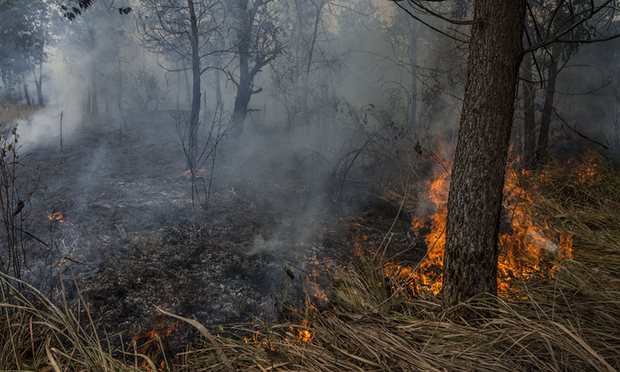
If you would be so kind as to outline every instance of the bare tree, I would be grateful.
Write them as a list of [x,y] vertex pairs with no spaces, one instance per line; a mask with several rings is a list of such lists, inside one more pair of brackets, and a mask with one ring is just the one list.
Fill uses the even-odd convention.
[[236,88],[236,94],[233,112],[231,121],[234,133],[238,135],[243,131],[243,125],[248,113],[248,108],[252,95],[262,92],[262,88],[256,88],[254,84],[255,78],[263,68],[276,59],[283,52],[284,47],[280,41],[281,29],[274,22],[274,9],[271,5],[274,0],[235,0],[231,5],[231,12],[234,16],[234,27],[236,34],[235,52],[238,60],[238,71],[230,72],[229,76]]
[[198,130],[200,123],[201,93],[201,75],[215,67],[210,64],[214,55],[223,52],[217,48],[222,45],[219,41],[223,38],[222,27],[225,21],[225,8],[220,0],[171,0],[164,2],[156,0],[143,0],[138,11],[139,19],[138,28],[141,38],[147,48],[161,55],[179,60],[187,66],[179,69],[163,67],[170,71],[182,72],[190,70],[192,75],[191,106],[187,144],[189,153],[188,166],[191,170],[195,168],[199,150],[198,139]]

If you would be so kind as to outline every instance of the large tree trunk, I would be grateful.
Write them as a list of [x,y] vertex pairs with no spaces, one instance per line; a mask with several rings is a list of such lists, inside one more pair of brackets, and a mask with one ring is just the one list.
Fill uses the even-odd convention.
[[541,122],[538,143],[538,147],[536,152],[537,164],[540,165],[544,160],[546,156],[549,143],[549,134],[551,126],[551,121],[553,110],[558,70],[558,63],[555,57],[547,69],[547,80],[545,92],[545,99],[541,118]]
[[[486,294],[497,294],[497,248],[505,169],[513,117],[518,71],[522,58],[522,33],[526,0],[476,0],[474,7],[474,18],[476,22],[472,27],[471,40],[469,52],[467,81],[459,132],[459,136],[451,179],[446,234],[446,245],[442,296],[444,308],[449,309],[472,298]],[[470,316],[466,310],[453,311],[454,316]]]
[[192,103],[191,110],[188,147],[189,155],[189,162],[188,166],[193,169],[197,166],[198,146],[197,141],[200,111],[201,85],[201,75],[198,33],[198,25],[193,0],[187,0],[190,16],[191,35],[192,55]]
[[523,75],[524,81],[522,82],[523,98],[524,125],[523,128],[523,161],[526,168],[528,168],[534,165],[536,161],[536,136],[535,103],[536,90],[533,81],[533,75],[531,71],[532,65],[532,60],[531,55],[528,54],[525,58]]

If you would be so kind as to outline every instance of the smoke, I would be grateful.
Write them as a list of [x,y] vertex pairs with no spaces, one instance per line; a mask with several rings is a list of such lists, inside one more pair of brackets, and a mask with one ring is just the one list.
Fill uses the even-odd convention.
[[[603,151],[607,157],[617,157],[620,152],[620,114],[617,108],[620,97],[620,84],[617,58],[620,42],[616,40],[600,44],[585,45],[580,47],[570,61],[559,73],[555,103],[557,113],[554,117],[554,127],[556,134],[561,139],[554,145],[560,145],[560,151],[566,150],[569,144],[573,147],[581,147]],[[567,125],[575,129],[589,138],[607,145],[609,150],[605,150],[591,141],[583,138],[567,127]],[[556,116],[560,115],[566,124]]]
[[[69,45],[53,46],[49,51],[49,58],[46,64],[45,95],[48,100],[44,109],[39,111],[28,120],[20,123],[19,128],[23,150],[27,152],[39,146],[55,146],[60,147],[61,114],[62,116],[62,131],[63,141],[69,140],[74,132],[84,121],[84,109],[88,95],[90,80],[87,68],[95,61],[91,55],[78,53]],[[80,63],[76,63],[78,54]]]
[[[213,209],[247,207],[248,215],[237,216],[234,210],[225,212],[241,220],[242,229],[251,228],[250,238],[240,231],[247,256],[268,255],[272,261],[267,273],[275,285],[287,278],[282,266],[306,260],[309,255],[332,255],[335,248],[326,238],[333,230],[346,228],[346,218],[360,211],[375,195],[374,189],[406,171],[415,155],[415,142],[445,158],[449,156],[437,147],[436,139],[454,131],[459,108],[460,83],[452,61],[443,59],[454,46],[423,29],[397,28],[411,22],[408,18],[392,20],[384,4],[376,15],[370,6],[366,15],[338,8],[331,10],[318,36],[311,69],[307,70],[307,43],[299,44],[300,54],[285,53],[261,71],[253,85],[264,90],[253,96],[242,136],[228,136],[219,146],[214,170]],[[185,162],[173,117],[186,115],[190,104],[191,73],[183,70],[185,61],[150,55],[133,33],[134,19],[92,7],[81,19],[66,26],[75,30],[49,49],[49,59],[45,65],[44,93],[48,100],[46,107],[20,126],[24,151],[45,154],[60,150],[60,114],[65,152],[58,156],[67,162],[48,172],[57,178],[48,181],[48,191],[56,197],[41,201],[47,209],[62,208],[71,220],[88,225],[93,243],[80,245],[81,258],[98,262],[103,254],[120,254],[108,249],[123,227],[118,250],[127,252],[127,243],[149,228],[161,233],[187,215],[207,225],[212,221],[191,209],[190,185],[181,176]],[[153,70],[161,92],[157,106],[142,107],[133,99],[136,88],[135,72]],[[216,104],[214,73],[203,74],[200,144],[205,143]],[[225,121],[230,117],[235,96],[235,85],[221,73]],[[412,62],[407,40],[398,34],[421,39]],[[417,117],[408,117],[412,101],[417,103]],[[419,83],[410,77],[413,66],[420,72]],[[167,73],[159,65],[179,70]],[[286,35],[286,42],[295,42],[294,35]],[[448,82],[445,92],[436,88]]]

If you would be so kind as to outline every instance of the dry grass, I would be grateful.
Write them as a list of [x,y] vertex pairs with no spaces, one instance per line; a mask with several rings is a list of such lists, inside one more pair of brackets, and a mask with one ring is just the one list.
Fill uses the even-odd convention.
[[[0,308],[0,368],[14,370],[63,371],[89,371],[93,370],[116,371],[135,371],[122,361],[112,357],[112,349],[109,345],[109,340],[104,341],[98,334],[96,324],[91,317],[86,303],[81,296],[77,306],[69,306],[65,301],[61,304],[54,304],[41,292],[21,281],[2,275],[0,279],[2,290]],[[121,351],[121,353],[131,357],[131,352]],[[142,358],[137,354],[132,356],[136,358]]]
[[30,106],[26,105],[16,105],[12,104],[10,105],[0,105],[0,123],[10,123],[16,120],[23,119],[28,117],[36,112],[42,107],[34,105]]
[[[537,218],[574,233],[574,260],[564,261],[554,277],[543,281],[522,283],[520,301],[506,301],[498,298],[464,304],[483,316],[469,323],[445,320],[437,299],[410,298],[382,276],[382,262],[361,260],[351,267],[332,270],[333,294],[329,310],[318,311],[311,303],[297,312],[290,323],[271,325],[257,324],[228,329],[229,334],[247,333],[249,340],[213,335],[205,329],[200,329],[204,339],[174,357],[174,362],[161,366],[163,370],[188,371],[216,371],[234,369],[240,370],[327,371],[438,370],[527,371],[531,370],[584,371],[614,371],[620,369],[620,209],[620,174],[601,165],[600,173],[586,182],[573,182],[565,171],[547,172],[540,182],[543,198],[538,202]],[[111,349],[102,343],[82,301],[78,309],[54,305],[31,288],[26,297],[13,288],[9,299],[5,293],[0,332],[0,368],[31,370],[134,370],[145,361],[134,353]],[[314,336],[310,342],[302,342],[298,336],[307,326]],[[111,352],[115,355],[126,355],[125,359],[111,358]]]

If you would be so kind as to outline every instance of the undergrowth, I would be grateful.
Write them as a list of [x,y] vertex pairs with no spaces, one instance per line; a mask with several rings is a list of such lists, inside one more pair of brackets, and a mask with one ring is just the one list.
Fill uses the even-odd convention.
[[[413,298],[383,276],[383,262],[379,259],[361,258],[347,267],[334,268],[331,272],[333,288],[329,306],[319,309],[310,301],[288,321],[280,324],[254,324],[236,327],[218,335],[211,334],[206,328],[185,318],[177,318],[197,328],[200,339],[156,365],[148,356],[139,354],[139,345],[125,350],[112,347],[114,343],[98,334],[96,321],[90,317],[87,303],[82,298],[76,306],[51,303],[33,288],[18,291],[12,279],[4,277],[0,326],[0,369],[74,371],[96,370],[110,371],[157,370],[193,371],[245,370],[370,371],[394,370],[517,371],[543,370],[572,371],[614,371],[620,369],[620,266],[620,174],[610,169],[599,158],[594,176],[585,180],[573,179],[559,166],[542,169],[536,181],[542,196],[537,202],[536,218],[568,231],[574,236],[574,258],[559,263],[559,269],[552,278],[519,284],[522,296],[512,301],[495,298],[463,304],[481,315],[476,320],[454,322],[446,319],[437,298]],[[222,336],[245,333],[247,337]]]

